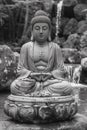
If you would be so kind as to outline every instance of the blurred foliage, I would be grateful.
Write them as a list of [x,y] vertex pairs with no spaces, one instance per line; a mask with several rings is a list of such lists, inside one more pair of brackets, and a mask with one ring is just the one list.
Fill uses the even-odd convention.
[[0,31],[1,29],[0,34],[0,41],[4,40],[9,41],[16,42],[21,41],[22,37],[26,36],[25,35],[30,38],[30,31],[29,29],[30,21],[34,14],[38,9],[42,9],[43,8],[43,4],[42,0],[40,3],[38,0],[34,1],[36,0],[29,1],[29,0],[24,1],[22,0],[0,0]]
[[2,3],[0,6],[0,26],[3,26],[4,24],[4,20],[8,18],[10,16],[8,15],[4,12],[4,8],[2,7],[4,7]]
[[[47,11],[50,15],[49,15],[52,21],[52,17],[55,17],[56,19],[56,5],[53,6],[53,8],[51,8],[51,4],[49,4],[47,3],[47,6],[48,4],[47,8],[49,11],[46,10],[46,3],[47,1],[45,0],[0,0],[0,44],[4,41],[6,43],[13,43],[11,44],[15,47],[20,46],[26,42],[30,40],[31,35],[31,31],[30,22],[32,18],[33,17],[35,12],[40,9]],[[52,22],[53,26],[52,28],[52,32],[53,32],[51,36],[53,40],[55,36],[55,29],[54,25],[55,26],[54,22]],[[14,43],[18,43],[19,44],[14,44]],[[56,21],[55,19],[54,21]]]

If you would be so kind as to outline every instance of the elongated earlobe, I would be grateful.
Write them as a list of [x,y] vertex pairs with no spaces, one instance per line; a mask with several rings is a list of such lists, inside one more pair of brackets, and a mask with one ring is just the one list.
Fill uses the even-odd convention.
[[34,41],[33,32],[31,36],[31,41]]
[[49,43],[51,40],[51,35],[49,34],[48,39]]

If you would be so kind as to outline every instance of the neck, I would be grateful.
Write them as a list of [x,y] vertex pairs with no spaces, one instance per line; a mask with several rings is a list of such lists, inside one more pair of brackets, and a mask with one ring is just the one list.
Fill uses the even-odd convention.
[[47,40],[46,42],[39,42],[35,41],[35,42],[38,46],[42,46],[42,47],[48,44]]

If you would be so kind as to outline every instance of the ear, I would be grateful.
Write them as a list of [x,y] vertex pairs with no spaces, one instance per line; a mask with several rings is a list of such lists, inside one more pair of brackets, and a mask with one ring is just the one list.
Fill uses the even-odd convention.
[[50,43],[51,39],[51,34],[49,33],[48,40]]
[[31,33],[31,41],[34,41],[33,33]]
[[34,38],[33,35],[32,26],[29,27],[31,28],[29,28],[31,33],[31,37],[30,39],[32,42]]

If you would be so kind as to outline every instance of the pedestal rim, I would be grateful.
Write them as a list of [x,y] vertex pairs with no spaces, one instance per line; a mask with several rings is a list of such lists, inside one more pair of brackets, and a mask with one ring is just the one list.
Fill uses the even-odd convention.
[[11,94],[12,95],[10,95],[6,98],[10,101],[14,101],[21,102],[19,101],[26,102],[32,102],[30,101],[35,102],[42,102],[40,103],[49,102],[51,103],[52,102],[57,103],[55,102],[59,103],[61,102],[61,103],[69,101],[67,102],[72,102],[70,101],[75,100],[75,96],[71,95],[65,96],[60,96],[46,97],[37,97],[23,96],[19,96]]

